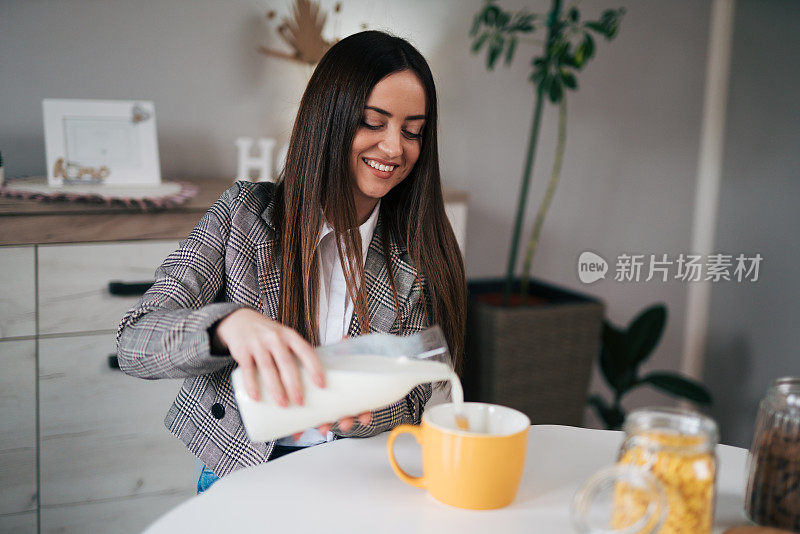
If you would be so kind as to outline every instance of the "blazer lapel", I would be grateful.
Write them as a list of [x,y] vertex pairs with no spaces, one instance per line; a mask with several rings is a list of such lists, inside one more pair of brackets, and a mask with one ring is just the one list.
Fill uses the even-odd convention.
[[279,296],[280,288],[280,259],[277,253],[277,240],[275,234],[274,226],[272,222],[276,202],[272,199],[262,213],[262,217],[270,229],[256,244],[256,262],[258,278],[259,296],[259,309],[275,321],[278,317]]
[[[368,304],[369,332],[379,332],[398,333],[397,316],[398,312],[395,308],[383,247],[383,217],[379,212],[378,220],[367,253],[364,270]],[[402,245],[390,236],[389,251],[389,263],[391,264],[398,296],[400,320],[404,324],[409,309],[408,302],[412,289],[416,282],[417,271],[409,261],[408,254]],[[348,336],[353,337],[363,333],[356,314],[354,311],[348,331]]]
[[[383,248],[383,216],[379,213],[375,229],[367,252],[364,270],[368,304],[369,332],[381,332],[398,333],[397,315]],[[280,289],[280,261],[274,227],[272,223],[275,205],[272,199],[262,213],[262,217],[269,227],[269,231],[258,240],[255,248],[258,279],[260,307],[260,311],[277,321]],[[416,283],[417,272],[411,263],[407,251],[396,239],[390,238],[389,249],[389,258],[398,295],[400,322],[405,325],[409,310],[409,298]],[[353,313],[347,334],[352,337],[362,334],[357,314]]]

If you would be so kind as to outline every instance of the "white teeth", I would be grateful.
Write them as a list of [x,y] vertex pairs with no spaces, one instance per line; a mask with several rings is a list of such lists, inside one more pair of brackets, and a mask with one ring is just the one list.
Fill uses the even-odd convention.
[[368,159],[364,158],[364,161],[370,166],[379,170],[384,171],[384,172],[393,170],[396,166],[388,166],[381,164],[378,163]]

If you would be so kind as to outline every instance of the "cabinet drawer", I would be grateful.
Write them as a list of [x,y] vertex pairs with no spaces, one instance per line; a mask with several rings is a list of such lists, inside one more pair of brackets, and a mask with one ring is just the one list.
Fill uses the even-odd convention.
[[41,503],[48,506],[145,495],[157,492],[182,492],[193,487],[193,457],[185,448],[163,425],[164,417],[180,387],[181,380],[145,380],[131,377],[108,366],[108,355],[114,352],[114,334],[92,335],[42,339],[39,346],[40,441]]
[[119,244],[96,244],[40,246],[38,251],[39,259],[39,322],[40,334],[45,334],[115,330],[125,312],[138,302],[139,296],[123,297],[111,295],[108,290],[109,281],[139,282],[153,280],[155,270],[170,253],[177,248],[177,242],[167,241],[152,242],[134,242]]
[[0,338],[35,335],[35,254],[33,245],[26,247],[0,247],[0,286],[2,290],[0,294]]
[[192,491],[185,491],[181,494],[168,493],[128,498],[108,502],[61,506],[43,507],[41,511],[41,533],[74,533],[78,534],[93,533],[133,534],[142,532],[151,524],[170,510],[194,495]]
[[5,515],[0,515],[0,532],[7,533],[32,533],[37,532],[37,511],[33,511],[19,514]]
[[35,353],[35,340],[18,340],[16,341],[0,341],[0,408],[2,414],[0,421],[0,479],[2,483],[0,494],[0,514],[8,514],[36,510],[37,500],[36,460]]

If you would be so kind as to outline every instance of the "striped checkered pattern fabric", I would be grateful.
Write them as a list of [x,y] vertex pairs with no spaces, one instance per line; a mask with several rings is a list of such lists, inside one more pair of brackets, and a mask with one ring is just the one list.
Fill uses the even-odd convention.
[[[231,312],[243,307],[255,308],[273,319],[277,318],[280,277],[275,230],[273,224],[275,184],[240,181],[224,193],[207,212],[189,235],[155,272],[155,282],[138,304],[123,316],[117,332],[117,349],[120,368],[128,374],[145,379],[184,378],[184,382],[165,418],[165,426],[218,476],[224,476],[237,469],[268,461],[275,443],[252,442],[247,438],[231,388],[230,373],[236,364],[231,356],[211,355],[208,329]],[[389,261],[399,299],[400,330],[390,284],[382,237],[381,214],[366,256],[365,273],[370,330],[405,335],[415,334],[430,325],[421,294],[424,277],[419,278],[405,248],[393,239],[389,243]],[[403,399],[374,413],[370,425],[355,424],[347,433],[334,426],[333,431],[337,437],[368,437],[390,429],[402,423],[419,424],[424,406],[432,392],[430,383],[415,388]],[[353,337],[363,333],[354,313],[347,333]]]

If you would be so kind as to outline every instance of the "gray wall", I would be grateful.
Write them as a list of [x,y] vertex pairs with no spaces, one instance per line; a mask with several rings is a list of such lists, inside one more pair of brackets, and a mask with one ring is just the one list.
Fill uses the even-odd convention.
[[712,289],[712,302],[705,378],[720,400],[713,413],[720,422],[724,441],[749,447],[758,402],[774,378],[790,375],[800,376],[800,308],[800,251],[797,234],[800,224],[800,105],[797,98],[800,73],[792,53],[800,48],[800,3],[787,1],[749,1],[738,1],[736,8],[732,66],[718,226],[717,250],[725,253],[753,255],[759,252],[764,258],[757,283],[716,283]]
[[[285,143],[310,69],[256,54],[255,46],[284,47],[262,17],[269,8],[285,15],[289,1],[203,0],[136,1],[78,0],[69,1],[5,1],[0,4],[0,143],[9,176],[45,173],[41,102],[42,97],[79,98],[152,99],[156,106],[163,178],[199,177],[227,181],[236,173],[236,136],[271,136]],[[693,0],[617,2],[602,0],[581,3],[586,16],[597,15],[604,8],[626,4],[628,11],[616,41],[599,43],[597,55],[579,79],[580,91],[570,96],[567,151],[562,180],[547,219],[533,271],[538,277],[604,298],[611,321],[624,324],[639,310],[656,301],[666,302],[671,314],[664,339],[647,368],[680,367],[686,287],[679,282],[620,283],[610,278],[585,287],[576,279],[576,259],[583,250],[593,250],[613,262],[619,253],[676,254],[689,251],[709,21],[710,2]],[[469,54],[468,28],[483,0],[401,1],[346,0],[342,14],[329,20],[328,32],[344,36],[359,30],[361,23],[391,31],[414,42],[431,63],[439,93],[441,162],[446,185],[471,193],[466,248],[469,277],[497,276],[503,271],[533,105],[529,63],[535,49],[520,45],[514,65],[488,73],[481,60]],[[531,199],[534,206],[542,196],[555,142],[555,113],[551,108],[545,115]],[[660,394],[643,391],[632,395],[628,405],[673,402]],[[548,1],[523,2],[502,1],[505,7],[526,6],[537,12],[546,11]],[[596,375],[592,387],[605,391]],[[322,1],[323,8],[330,9],[333,1]]]

